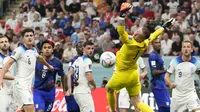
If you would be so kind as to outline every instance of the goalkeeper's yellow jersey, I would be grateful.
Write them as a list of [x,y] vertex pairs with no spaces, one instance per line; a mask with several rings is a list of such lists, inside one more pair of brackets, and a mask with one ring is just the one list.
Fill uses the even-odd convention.
[[117,30],[120,36],[121,41],[124,43],[120,50],[117,52],[116,57],[116,70],[122,70],[137,69],[137,63],[136,65],[137,60],[144,51],[148,46],[150,42],[151,42],[155,39],[161,34],[164,32],[163,28],[161,28],[157,29],[154,33],[151,34],[149,39],[147,39],[144,41],[140,43],[135,40],[133,36],[128,35],[126,31],[124,26],[119,26],[118,25]]

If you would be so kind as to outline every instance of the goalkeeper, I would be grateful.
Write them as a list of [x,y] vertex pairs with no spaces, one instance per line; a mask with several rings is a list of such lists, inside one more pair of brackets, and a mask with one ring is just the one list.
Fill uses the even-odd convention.
[[116,112],[115,103],[114,90],[118,91],[123,88],[125,87],[127,90],[129,94],[131,101],[132,104],[139,110],[143,112],[153,112],[153,110],[147,105],[142,102],[139,96],[139,95],[141,88],[138,72],[137,67],[137,63],[136,65],[137,60],[143,52],[148,46],[150,42],[151,42],[164,32],[164,30],[172,25],[175,21],[174,17],[168,21],[160,28],[150,35],[150,33],[148,29],[144,27],[138,29],[133,35],[133,36],[128,35],[126,31],[125,30],[124,22],[124,18],[131,7],[132,6],[128,3],[122,3],[120,10],[119,25],[117,28],[117,30],[120,36],[121,41],[124,43],[120,50],[117,52],[116,57],[116,69],[111,78],[106,86],[107,91],[106,94],[108,102],[110,106],[111,112]]

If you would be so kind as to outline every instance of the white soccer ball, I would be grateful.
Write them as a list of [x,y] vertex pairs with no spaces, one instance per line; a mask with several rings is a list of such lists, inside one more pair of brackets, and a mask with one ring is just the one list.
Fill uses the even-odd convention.
[[105,52],[101,54],[100,59],[100,63],[103,67],[108,68],[114,67],[112,66],[115,65],[116,59],[116,57],[114,53],[110,52]]

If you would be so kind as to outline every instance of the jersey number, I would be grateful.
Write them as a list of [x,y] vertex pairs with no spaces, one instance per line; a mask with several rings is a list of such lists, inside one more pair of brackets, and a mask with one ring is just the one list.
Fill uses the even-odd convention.
[[138,50],[134,58],[134,61],[136,59],[140,51],[141,50]]
[[79,67],[77,66],[75,66],[74,73],[74,79],[77,81],[79,78]]
[[182,72],[179,72],[178,75],[180,77],[182,77]]
[[30,58],[28,58],[28,63],[30,66],[31,63]]

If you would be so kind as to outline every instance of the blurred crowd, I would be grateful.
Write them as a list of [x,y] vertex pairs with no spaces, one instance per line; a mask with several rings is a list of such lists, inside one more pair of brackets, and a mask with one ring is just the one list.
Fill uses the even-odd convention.
[[[74,47],[79,42],[89,40],[93,42],[95,46],[94,55],[91,59],[95,62],[99,62],[100,55],[105,51],[110,51],[116,54],[116,53],[120,48],[122,44],[119,39],[119,36],[116,29],[118,24],[119,11],[120,5],[124,2],[130,2],[133,6],[126,18],[125,16],[126,26],[126,31],[131,35],[140,27],[147,27],[152,32],[159,27],[166,21],[172,17],[178,18],[175,24],[169,32],[166,32],[159,37],[162,38],[161,47],[162,55],[167,56],[176,56],[181,55],[181,42],[184,40],[192,40],[194,48],[193,55],[198,56],[200,53],[199,45],[200,41],[200,0],[130,0],[23,0],[23,2],[20,6],[20,12],[16,14],[15,10],[11,13],[11,17],[5,22],[1,22],[0,27],[0,35],[5,35],[9,37],[11,44],[11,50],[13,50],[22,42],[21,39],[20,32],[23,28],[30,27],[34,29],[35,33],[35,45],[40,53],[42,41],[46,39],[52,39],[55,43],[54,55],[56,56],[64,62],[69,62],[77,53]],[[147,56],[152,50],[151,44],[143,55],[143,56]]]

